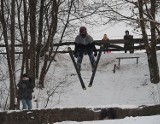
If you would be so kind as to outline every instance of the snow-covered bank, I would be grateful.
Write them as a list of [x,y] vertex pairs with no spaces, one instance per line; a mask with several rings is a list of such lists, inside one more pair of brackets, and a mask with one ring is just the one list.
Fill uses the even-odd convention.
[[158,115],[156,116],[140,117],[127,117],[123,119],[111,120],[94,121],[78,122],[67,121],[63,122],[58,122],[54,124],[159,124],[160,120],[160,115]]
[[[54,93],[54,96],[49,98],[51,102],[47,105],[47,108],[54,107],[83,107],[108,106],[112,107],[119,106],[131,106],[152,105],[159,104],[160,94],[159,90],[160,84],[155,85],[150,83],[149,70],[148,71],[147,57],[145,53],[124,54],[124,53],[113,53],[109,54],[103,54],[100,60],[92,87],[87,87],[90,79],[91,73],[91,69],[89,61],[88,56],[85,56],[83,61],[81,73],[85,84],[87,88],[86,90],[82,90],[80,83],[73,65],[69,55],[65,54],[66,55],[60,55],[57,59],[57,64],[56,62],[54,70],[50,70],[50,74],[52,74],[52,76],[47,84],[47,88],[38,92],[43,93],[54,90],[50,88],[54,87],[56,83],[65,82],[60,85],[60,87],[55,91],[60,93]],[[117,69],[115,74],[113,71],[114,64],[119,64],[115,57],[121,57],[123,56],[139,56],[139,62],[140,63],[136,64],[136,59],[127,59],[121,60],[121,64],[120,69]],[[40,102],[39,103],[39,107],[43,107],[44,94],[43,97],[39,96],[38,98]],[[156,53],[158,54],[158,61],[160,57],[160,53]]]

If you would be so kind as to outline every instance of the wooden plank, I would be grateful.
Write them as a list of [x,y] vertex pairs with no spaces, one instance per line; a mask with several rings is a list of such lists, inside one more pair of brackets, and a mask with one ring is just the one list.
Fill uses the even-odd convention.
[[136,64],[138,64],[138,59],[141,57],[119,57],[115,58],[118,59],[118,65],[120,68],[120,60],[123,59],[132,59],[136,58]]
[[[111,44],[107,47],[108,49],[106,50],[112,51],[124,51],[124,46],[123,48],[124,40],[125,39],[110,39],[109,43]],[[135,46],[131,48],[135,50],[140,50],[145,49],[145,46],[142,39],[140,38],[135,38],[137,39],[133,39]],[[67,45],[66,46],[74,45],[76,43],[74,42],[64,42],[60,43],[57,43],[53,44],[53,47],[63,46]],[[96,46],[100,46],[104,44],[105,43],[101,40],[94,40]],[[0,44],[0,48],[5,51],[5,49],[6,45],[4,44]],[[156,48],[158,49],[156,50],[160,50],[160,41],[158,41],[157,44]],[[15,44],[15,47],[18,48],[23,47],[23,45],[21,44]],[[68,53],[68,51],[57,51],[57,53]],[[17,51],[16,50],[15,54],[23,54],[23,52]],[[0,52],[0,54],[6,54],[6,52]],[[130,48],[126,49],[128,50],[132,49]],[[28,43],[28,47],[30,46]],[[96,50],[99,51],[99,50],[100,49]],[[55,52],[54,50],[53,53]],[[107,49],[103,49],[105,50]]]
[[[111,39],[110,38],[109,43],[114,44],[124,44],[124,39]],[[54,43],[53,47],[58,46],[70,45],[74,45],[76,43],[74,42],[64,42],[60,43]],[[133,39],[134,44],[138,44],[143,43],[143,40],[140,38],[135,38],[137,39]],[[94,40],[95,44],[98,45],[104,44],[105,43],[101,40]],[[21,47],[24,45],[20,44],[15,44],[15,47]],[[4,44],[0,44],[0,47],[6,47],[6,45]],[[27,45],[30,46],[30,44]]]
[[118,57],[115,59],[129,59],[136,58],[140,58],[138,57]]

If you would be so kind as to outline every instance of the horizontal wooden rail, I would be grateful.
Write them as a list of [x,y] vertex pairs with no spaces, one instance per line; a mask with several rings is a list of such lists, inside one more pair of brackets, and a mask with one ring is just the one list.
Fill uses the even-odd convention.
[[[109,50],[108,51],[124,51],[125,49],[122,47],[121,46],[117,46],[117,45],[110,45],[110,47],[108,49],[104,49],[103,51]],[[145,49],[144,45],[135,46],[133,47],[134,50],[142,50]],[[68,51],[67,50],[59,51],[58,49],[57,53],[68,53]],[[23,54],[23,52],[22,51],[19,51],[19,52],[15,52],[15,54]],[[160,46],[155,47],[157,48],[157,50],[160,50]],[[6,52],[0,52],[0,54],[6,54]],[[130,48],[127,48],[127,50],[130,50]],[[53,51],[54,54],[56,51]],[[113,47],[113,46],[116,46],[116,47]],[[96,50],[99,51],[99,49]],[[111,46],[112,46],[112,47]]]
[[[111,39],[110,38],[109,43],[114,44],[124,44],[124,39]],[[70,45],[74,45],[76,43],[72,42],[64,42],[60,43],[54,43],[53,47],[58,46]],[[137,38],[135,39],[133,39],[133,43],[136,44],[143,44],[143,42],[144,44],[143,39]],[[104,44],[105,43],[101,40],[94,40],[95,44],[98,45]],[[20,44],[15,44],[15,47],[21,47],[24,45]],[[0,44],[0,47],[6,47],[6,45],[4,44]],[[160,41],[157,43],[158,45],[160,42]],[[30,46],[30,44],[27,45]]]
[[[124,49],[123,45],[124,43],[124,39],[113,39],[109,40],[110,45],[108,45],[108,47],[103,50],[106,51],[104,50],[114,51],[123,51]],[[140,50],[145,49],[145,47],[142,39],[133,39],[134,43],[135,46],[133,47],[128,47],[127,50],[133,49],[136,50]],[[57,43],[53,44],[53,47],[57,47],[74,45],[76,43],[74,42],[65,42],[61,43]],[[104,44],[105,43],[101,40],[96,40],[94,41],[96,46],[100,46]],[[17,48],[23,47],[23,45],[21,44],[15,44],[14,46]],[[57,53],[68,53],[68,51],[59,51],[58,49]],[[15,52],[15,54],[23,54],[23,52],[18,50],[18,51]],[[157,46],[157,50],[160,50],[160,42],[156,43],[158,44]],[[0,44],[0,48],[3,48],[7,46],[4,44]],[[0,52],[0,54],[6,54],[6,52]],[[28,47],[30,46],[28,43]],[[99,51],[99,50],[100,49],[96,50]],[[52,51],[55,52],[57,51]],[[5,50],[4,48],[3,50]]]

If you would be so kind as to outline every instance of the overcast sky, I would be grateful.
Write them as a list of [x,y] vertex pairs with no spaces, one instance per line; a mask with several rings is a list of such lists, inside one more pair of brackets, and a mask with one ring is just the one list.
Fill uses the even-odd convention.
[[110,26],[106,26],[106,27],[103,26],[99,27],[101,26],[97,27],[92,28],[94,29],[90,28],[88,29],[88,33],[95,39],[93,40],[98,40],[102,39],[103,35],[106,34],[108,35],[108,38],[113,39],[119,39],[123,38],[124,35],[126,30],[129,30],[130,34],[133,35],[134,38],[141,38],[141,36],[135,33],[132,27],[128,26],[126,26],[126,25],[122,23],[118,23],[118,24]]

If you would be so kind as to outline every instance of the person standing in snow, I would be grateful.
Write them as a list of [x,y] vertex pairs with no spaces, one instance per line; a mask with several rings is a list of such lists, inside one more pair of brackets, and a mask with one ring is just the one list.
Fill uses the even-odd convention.
[[88,54],[91,64],[92,68],[93,71],[95,64],[95,58],[93,58],[97,56],[97,53],[95,45],[93,41],[93,39],[87,32],[87,31],[86,27],[82,26],[83,27],[80,27],[79,31],[79,35],[76,36],[75,41],[75,47],[74,54],[77,59],[77,66],[80,71],[81,69],[81,64],[83,59],[83,55],[86,54]]
[[21,109],[32,109],[32,94],[34,87],[34,85],[31,80],[27,75],[28,74],[23,74],[21,77],[21,79],[18,84],[17,83],[19,93],[19,97],[22,103],[23,108]]
[[130,50],[130,53],[132,53],[134,52],[133,46],[134,46],[133,40],[133,36],[129,34],[129,31],[127,30],[125,31],[124,40],[124,45],[125,53],[127,53],[127,49],[130,48],[129,52]]
[[[102,41],[104,44],[104,48],[107,49],[107,53],[111,53],[111,51],[108,51],[108,46],[110,45],[108,36],[106,35],[108,34],[104,34],[103,39],[102,37]],[[105,50],[104,53],[105,55]]]

